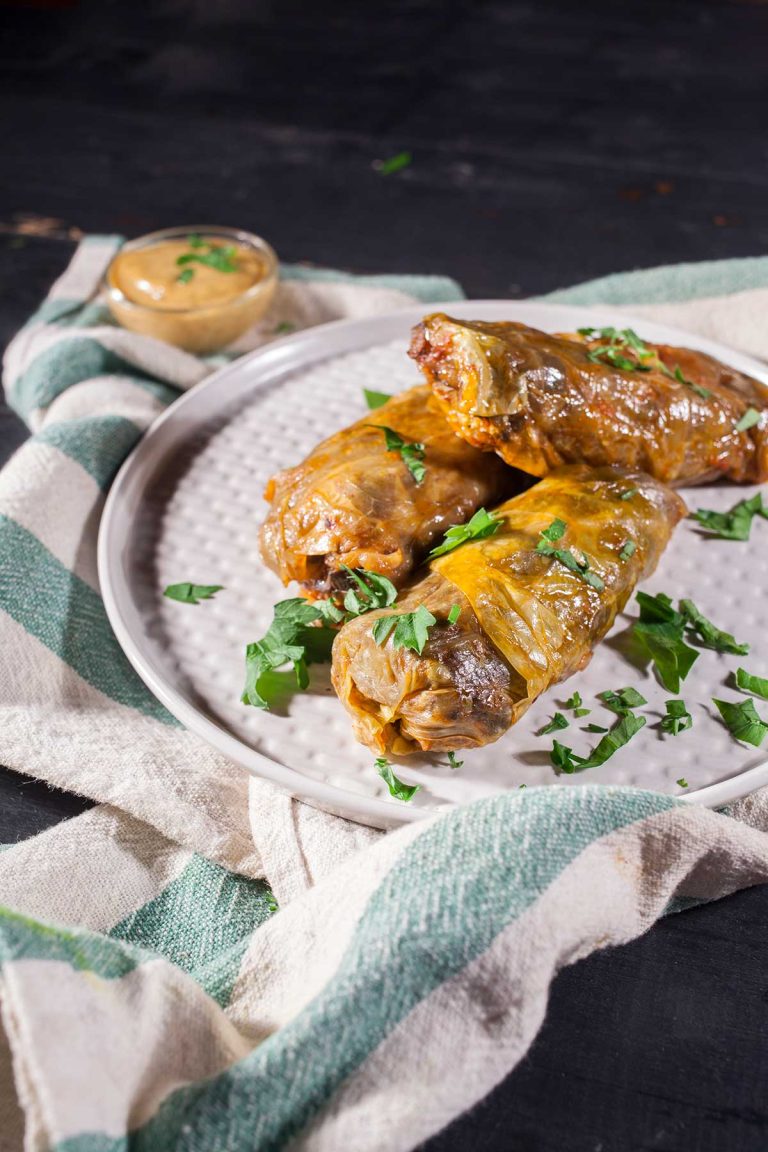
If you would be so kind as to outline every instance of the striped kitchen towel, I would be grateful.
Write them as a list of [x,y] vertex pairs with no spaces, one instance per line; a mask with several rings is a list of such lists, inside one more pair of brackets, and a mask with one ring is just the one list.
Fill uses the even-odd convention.
[[[634,938],[666,911],[768,880],[768,797],[760,793],[719,815],[655,793],[593,786],[532,789],[477,803],[386,835],[317,812],[248,777],[179,727],[138,681],[110,633],[97,588],[94,538],[105,491],[120,461],[156,414],[182,389],[204,378],[211,365],[111,326],[94,293],[117,240],[87,240],[43,306],[7,350],[6,394],[35,432],[0,475],[0,762],[99,801],[92,811],[0,853],[0,1149],[71,1152],[300,1149],[410,1150],[481,1098],[523,1057],[544,1016],[550,980],[559,968],[602,947]],[[737,292],[741,326],[730,341],[768,356],[763,321],[768,261],[648,271],[577,289],[581,301],[636,302],[648,315],[684,317],[689,327],[722,337]],[[432,278],[349,278],[289,269],[272,314],[246,344],[277,338],[275,328],[396,308],[412,299],[457,299],[457,285]]]

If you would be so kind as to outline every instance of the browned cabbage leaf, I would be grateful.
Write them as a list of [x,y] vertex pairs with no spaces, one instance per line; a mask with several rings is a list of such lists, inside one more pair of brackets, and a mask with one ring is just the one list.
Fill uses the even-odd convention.
[[[694,484],[721,476],[740,482],[768,481],[768,387],[705,354],[685,348],[647,345],[657,353],[650,371],[626,370],[588,359],[599,342],[548,334],[521,324],[454,320],[444,314],[433,314],[414,329],[410,354],[420,365],[457,433],[477,447],[495,451],[508,463],[538,477],[562,464],[582,462],[597,466],[612,464],[641,469],[669,484]],[[740,431],[736,428],[752,408],[759,414],[759,422]]]
[[[596,470],[576,466],[560,469],[496,510],[504,518],[500,532],[484,540],[472,541],[433,561],[425,578],[403,593],[394,606],[354,619],[342,627],[334,643],[332,677],[337,694],[350,713],[356,737],[377,752],[444,751],[482,746],[499,738],[546,688],[584,667],[640,579],[652,572],[675,526],[687,510],[677,494],[643,473],[607,467]],[[414,611],[422,603],[436,618],[421,656],[415,650],[394,647],[392,633],[381,647],[373,640],[372,625],[381,616]],[[568,526],[557,546],[570,550],[582,562],[585,555],[603,590],[591,586],[557,559],[537,552],[540,534],[559,518]],[[456,603],[462,609],[457,623],[448,623],[449,612]],[[628,540],[636,546],[630,557],[620,558]]]
[[[300,581],[308,592],[326,590],[342,565],[376,571],[400,587],[431,546],[451,525],[467,520],[478,508],[520,489],[525,481],[494,456],[477,450],[455,435],[428,388],[422,385],[403,393],[320,444],[304,462],[271,478],[264,496],[273,504],[259,536],[262,559],[285,582]],[[417,484],[399,453],[387,451],[382,426],[390,427],[406,441],[424,443],[424,479]]]

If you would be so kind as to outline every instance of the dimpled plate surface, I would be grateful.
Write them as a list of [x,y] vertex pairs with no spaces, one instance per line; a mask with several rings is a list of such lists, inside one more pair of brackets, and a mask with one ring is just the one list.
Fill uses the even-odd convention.
[[[418,382],[420,374],[406,355],[410,327],[429,309],[421,307],[369,320],[326,325],[280,341],[226,367],[183,397],[155,424],[121,470],[110,494],[101,527],[99,559],[102,588],[111,622],[130,660],[161,701],[184,723],[232,759],[311,803],[360,821],[387,827],[429,815],[440,808],[526,785],[568,786],[585,780],[658,789],[714,805],[724,803],[768,781],[764,753],[734,741],[718,717],[711,698],[742,699],[728,683],[738,664],[768,675],[768,523],[754,523],[750,544],[707,539],[690,520],[681,524],[646,590],[691,598],[716,624],[752,646],[748,659],[703,650],[681,692],[695,721],[692,729],[672,738],[661,733],[659,723],[668,695],[648,670],[632,664],[625,640],[635,612],[632,601],[586,669],[544,695],[509,733],[488,748],[459,754],[464,766],[456,771],[432,759],[399,760],[397,772],[406,782],[423,785],[410,805],[390,799],[373,766],[373,755],[354,741],[347,715],[333,694],[326,668],[312,668],[310,690],[286,694],[269,713],[241,705],[244,645],[267,630],[274,602],[289,595],[259,558],[256,533],[267,509],[261,493],[270,474],[303,458],[318,441],[364,414],[363,387],[393,393]],[[557,737],[583,755],[599,737],[582,731],[590,721],[609,726],[613,717],[596,699],[597,692],[633,684],[647,699],[646,727],[606,764],[583,775],[556,777],[548,759],[552,738],[534,734],[559,709],[572,721]],[[518,320],[554,331],[582,326],[627,325],[628,317],[606,308],[576,309],[538,304],[496,301],[455,304],[452,313],[469,318]],[[760,364],[711,342],[659,325],[637,320],[634,325],[646,339],[700,347],[765,380]],[[725,510],[757,489],[715,484],[683,492],[689,506]],[[164,585],[184,580],[225,585],[216,598],[194,609],[162,598]],[[575,690],[592,712],[576,721],[564,704]],[[687,794],[675,782],[682,777],[690,783]]]

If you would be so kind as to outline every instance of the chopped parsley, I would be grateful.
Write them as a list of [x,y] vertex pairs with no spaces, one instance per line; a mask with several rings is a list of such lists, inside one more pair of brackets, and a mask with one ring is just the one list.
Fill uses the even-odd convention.
[[629,560],[634,554],[636,550],[636,546],[635,542],[631,540],[627,540],[619,553],[620,560],[625,561]]
[[[673,377],[680,383],[689,387],[703,399],[709,399],[712,394],[710,390],[687,379],[684,375],[679,365],[677,365],[674,370]],[[668,373],[665,365],[663,365],[664,370]]]
[[753,427],[759,423],[762,414],[756,409],[749,407],[735,426],[736,432],[743,432]]
[[569,723],[563,714],[559,712],[555,712],[553,719],[534,733],[538,736],[546,735],[558,730],[561,730],[568,727]]
[[223,590],[223,586],[217,585],[198,585],[193,583],[184,582],[168,585],[164,590],[163,595],[170,599],[183,603],[198,605],[201,600],[212,599],[217,592]]
[[384,756],[376,758],[374,764],[375,768],[387,785],[390,795],[394,798],[408,803],[420,788],[420,785],[407,785],[395,775],[392,764]]
[[609,731],[609,729],[603,726],[599,725],[595,723],[591,723],[586,725],[583,730],[592,733],[605,733]]
[[603,329],[581,328],[576,331],[589,341],[602,341],[588,351],[587,358],[594,363],[606,364],[624,371],[650,371],[652,366],[643,362],[656,356],[655,350],[647,346],[632,329],[617,329],[612,326]]
[[267,710],[270,704],[264,694],[265,686],[264,679],[267,674],[289,664],[293,666],[298,687],[303,690],[309,683],[308,666],[313,663],[321,663],[330,660],[331,647],[336,631],[324,625],[315,626],[322,618],[323,612],[318,608],[300,597],[279,602],[274,607],[274,618],[262,640],[248,644],[246,650],[246,681],[241,699],[243,703]]
[[591,710],[583,706],[583,702],[579,692],[577,690],[566,702],[565,707],[573,710],[575,717],[579,718],[588,715]]
[[661,727],[664,732],[672,735],[676,735],[683,731],[690,729],[693,725],[693,720],[682,699],[670,699],[665,703],[666,714],[661,721]]
[[359,616],[378,608],[389,607],[397,598],[397,589],[387,578],[377,573],[359,569],[352,569],[342,564],[343,570],[355,581],[355,586],[348,589],[345,594],[343,604],[348,619]]
[[285,321],[276,325],[273,331],[273,335],[279,335],[288,334],[295,331],[295,324]]
[[430,551],[429,556],[433,558],[448,553],[467,541],[475,539],[484,539],[493,535],[499,530],[502,521],[500,517],[481,508],[472,517],[466,524],[453,526],[447,529],[442,542]]
[[371,425],[385,434],[386,451],[398,452],[417,485],[423,481],[426,472],[426,468],[423,462],[426,452],[424,443],[404,440],[399,433],[388,427],[380,425]]
[[719,629],[705,617],[691,600],[685,599],[680,601],[680,611],[685,619],[687,632],[698,640],[702,646],[723,653],[746,655],[749,651],[749,644],[738,643],[732,635]]
[[602,738],[587,757],[578,756],[572,750],[555,740],[550,755],[550,759],[558,774],[562,773],[571,774],[602,765],[609,759],[637,733],[646,725],[645,718],[629,712]]
[[448,760],[449,766],[453,769],[458,769],[463,766],[464,762],[457,759],[455,752],[449,750],[448,754]]
[[639,492],[639,489],[635,487],[626,490],[620,495],[619,500],[626,501],[630,499]]
[[626,715],[633,709],[644,705],[648,702],[634,687],[627,687],[617,690],[607,690],[598,694],[598,698],[604,703],[605,707],[619,715]]
[[450,610],[447,619],[449,624],[452,625],[457,622],[461,614],[461,606],[455,603]]
[[682,777],[678,779],[677,778],[676,782],[678,786],[684,789],[688,789],[689,785],[687,781],[684,777]]
[[375,410],[381,407],[392,398],[392,394],[389,394],[364,388],[363,392],[366,403],[369,410]]
[[265,894],[267,902],[267,908],[271,915],[279,911],[279,906],[275,896],[271,890],[267,890]]
[[372,632],[375,644],[384,645],[391,632],[394,649],[407,648],[421,654],[428,638],[429,629],[438,621],[422,604],[413,613],[392,614],[378,618],[373,624]]
[[758,715],[752,698],[738,703],[712,699],[718,709],[724,722],[735,738],[756,747],[760,746],[768,730],[768,724]]
[[207,241],[198,235],[193,234],[188,237],[188,243],[192,251],[181,255],[176,259],[176,265],[183,269],[177,278],[179,283],[188,283],[193,277],[195,270],[187,266],[193,263],[198,263],[223,273],[232,273],[238,270],[237,257],[237,248],[233,246],[217,245]]
[[376,161],[374,165],[377,171],[384,175],[388,175],[393,174],[409,166],[412,162],[413,157],[410,151],[401,151],[401,152],[383,161]]
[[752,497],[738,502],[726,514],[706,509],[699,509],[692,513],[690,518],[695,520],[708,531],[719,538],[741,541],[749,540],[753,518],[758,515],[768,520],[768,507],[764,504],[761,492]]
[[557,548],[553,546],[562,538],[568,526],[561,519],[555,519],[550,526],[540,533],[541,538],[537,544],[536,551],[543,555],[551,557],[575,573],[587,584],[599,591],[604,590],[605,585],[602,579],[595,573],[590,570],[590,561],[584,554],[580,561],[570,549]]
[[737,688],[745,692],[749,692],[768,701],[768,680],[749,673],[744,668],[738,668],[735,675],[736,683]]
[[683,637],[685,617],[673,608],[671,598],[662,593],[654,596],[639,591],[637,598],[640,605],[640,618],[633,628],[633,637],[653,662],[662,685],[670,692],[676,694],[679,690],[680,682],[686,678],[699,654],[696,650],[687,645]]

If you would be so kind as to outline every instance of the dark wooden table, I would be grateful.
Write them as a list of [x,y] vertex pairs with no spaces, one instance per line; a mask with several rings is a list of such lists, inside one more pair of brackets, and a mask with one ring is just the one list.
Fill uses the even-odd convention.
[[[1,5],[0,70],[0,337],[10,338],[66,263],[79,230],[137,234],[176,223],[228,223],[268,235],[283,258],[368,272],[441,272],[457,277],[471,296],[523,296],[630,267],[762,253],[768,242],[768,68],[768,5],[673,0],[417,1],[371,5],[258,0],[166,0],[165,4],[29,0]],[[669,919],[633,945],[582,961],[555,980],[548,1018],[528,1058],[483,1104],[424,1146],[429,1152],[535,1150],[543,1152],[626,1152],[633,1149],[762,1152],[768,1147],[768,889],[760,888]],[[17,841],[83,809],[85,802],[0,770],[0,843]],[[0,456],[6,458],[26,431],[7,409],[0,409]],[[384,177],[373,164],[407,148],[413,164]]]

